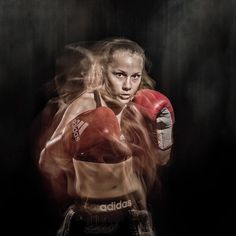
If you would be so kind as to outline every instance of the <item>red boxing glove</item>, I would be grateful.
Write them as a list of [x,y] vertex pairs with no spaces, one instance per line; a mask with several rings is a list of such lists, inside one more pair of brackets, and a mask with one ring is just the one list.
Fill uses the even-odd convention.
[[145,117],[151,121],[153,126],[154,139],[160,149],[163,150],[167,149],[171,147],[173,142],[172,137],[172,130],[174,122],[174,113],[173,108],[168,98],[159,92],[153,90],[147,89],[142,89],[137,92],[134,98],[134,102],[136,107],[143,115]]
[[66,126],[62,137],[64,146],[66,152],[69,153],[76,159],[93,162],[101,162],[112,163],[122,161],[129,155],[127,146],[119,140],[121,135],[120,130],[117,118],[112,110],[106,107],[99,107],[99,108],[85,112],[79,115],[75,118]]

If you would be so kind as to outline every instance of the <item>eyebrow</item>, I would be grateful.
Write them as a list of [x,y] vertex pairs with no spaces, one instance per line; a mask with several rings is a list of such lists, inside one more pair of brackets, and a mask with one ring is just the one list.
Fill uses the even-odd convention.
[[117,72],[126,73],[126,72],[120,69],[113,69],[114,72]]
[[[117,72],[126,74],[128,73],[120,69],[115,69],[114,68],[113,73],[117,73]],[[136,72],[131,75],[140,75],[143,73],[141,72]]]

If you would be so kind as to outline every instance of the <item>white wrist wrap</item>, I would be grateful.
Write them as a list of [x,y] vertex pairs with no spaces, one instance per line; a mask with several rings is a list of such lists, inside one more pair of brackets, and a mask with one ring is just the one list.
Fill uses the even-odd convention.
[[164,150],[168,148],[172,145],[173,142],[172,137],[172,129],[173,123],[170,112],[169,111],[167,108],[163,108],[160,113],[160,114],[156,119],[156,126],[154,131],[156,138],[158,146],[160,149]]

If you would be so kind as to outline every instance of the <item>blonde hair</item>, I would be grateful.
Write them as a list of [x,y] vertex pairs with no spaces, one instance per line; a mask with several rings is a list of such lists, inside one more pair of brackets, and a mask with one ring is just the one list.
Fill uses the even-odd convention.
[[136,54],[140,56],[143,60],[143,67],[142,78],[140,86],[140,89],[145,88],[149,88],[151,89],[155,87],[155,81],[150,78],[147,72],[146,67],[150,65],[150,61],[146,58],[144,50],[135,42],[125,38],[111,38],[105,40],[99,41],[93,45],[92,50],[98,62],[99,68],[95,68],[100,71],[100,75],[102,75],[102,78],[97,78],[101,82],[99,83],[104,83],[105,78],[106,80],[106,75],[107,65],[111,63],[113,59],[113,56],[116,51],[128,51],[132,54]]
[[112,62],[112,56],[117,51],[128,51],[133,54],[134,53],[139,55],[143,60],[143,65],[142,77],[139,89],[145,88],[149,88],[151,89],[155,87],[155,82],[148,74],[146,69],[150,64],[149,60],[146,58],[144,50],[134,41],[124,38],[111,38],[108,39],[90,43],[75,43],[66,46],[64,54],[58,58],[56,64],[57,72],[54,78],[55,85],[59,100],[61,104],[68,105],[85,91],[89,91],[101,88],[106,79],[106,75],[107,65]]

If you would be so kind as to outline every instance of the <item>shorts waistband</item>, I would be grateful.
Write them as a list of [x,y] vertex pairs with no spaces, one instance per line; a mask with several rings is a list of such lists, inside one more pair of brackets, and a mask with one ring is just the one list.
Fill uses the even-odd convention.
[[142,203],[146,202],[143,200],[138,192],[134,192],[130,194],[120,197],[109,199],[79,199],[75,200],[75,207],[79,210],[85,211],[93,213],[106,213],[119,211],[123,211],[131,209],[143,209],[144,204]]

